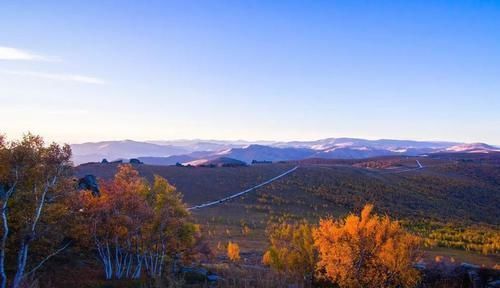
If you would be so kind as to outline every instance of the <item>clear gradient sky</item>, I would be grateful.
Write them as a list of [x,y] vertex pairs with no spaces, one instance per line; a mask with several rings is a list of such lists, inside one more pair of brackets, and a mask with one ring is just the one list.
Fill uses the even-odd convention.
[[301,140],[332,137],[382,138],[500,143],[500,1],[161,1],[0,1],[0,132],[14,139],[28,130],[59,142],[78,142],[117,139],[145,140],[191,138],[266,140]]

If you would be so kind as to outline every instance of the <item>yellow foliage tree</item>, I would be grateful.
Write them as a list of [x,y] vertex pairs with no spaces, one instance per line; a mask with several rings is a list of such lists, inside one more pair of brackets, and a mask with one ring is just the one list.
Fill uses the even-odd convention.
[[366,205],[359,216],[351,214],[343,220],[325,219],[320,220],[319,227],[313,231],[314,242],[319,254],[317,269],[319,276],[335,283],[342,287],[415,287],[419,280],[419,272],[412,267],[412,262],[415,258],[420,241],[417,237],[405,232],[397,221],[391,221],[388,216],[381,217],[372,214],[373,205]]
[[53,143],[47,146],[42,137],[30,134],[26,134],[20,141],[7,141],[0,134],[0,261],[0,287],[10,287],[15,288],[25,286],[24,281],[30,277],[51,258],[67,248],[71,243],[65,236],[65,228],[70,225],[68,219],[70,214],[64,201],[76,191],[71,183],[71,150],[69,145],[60,145]]
[[312,226],[306,222],[292,224],[286,223],[270,224],[267,229],[268,237],[270,244],[268,251],[264,254],[262,262],[266,265],[270,265],[273,269],[284,272],[298,279],[307,279],[312,280],[316,261],[314,243],[312,235]]
[[230,260],[235,262],[240,260],[240,249],[238,244],[233,242],[229,241],[227,248],[227,254]]
[[271,257],[271,253],[269,250],[265,252],[262,258],[262,264],[265,265],[271,265],[272,260]]

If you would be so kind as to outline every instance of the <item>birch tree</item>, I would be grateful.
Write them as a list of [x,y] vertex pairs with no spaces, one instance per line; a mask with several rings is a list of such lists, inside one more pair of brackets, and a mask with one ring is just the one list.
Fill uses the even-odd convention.
[[145,270],[147,277],[156,278],[161,276],[168,257],[184,248],[189,247],[194,243],[194,225],[189,222],[189,215],[182,201],[180,193],[163,178],[156,176],[152,186],[130,165],[121,165],[112,180],[100,182],[101,197],[95,197],[88,193],[83,193],[75,205],[80,205],[80,223],[84,226],[83,230],[92,231],[89,236],[94,244],[99,258],[102,263],[106,279],[136,279],[142,277]]
[[193,247],[196,241],[194,236],[198,231],[197,227],[190,222],[189,215],[185,205],[182,201],[182,195],[177,191],[175,187],[169,184],[167,180],[159,176],[154,176],[154,180],[153,184],[146,194],[146,200],[149,206],[152,209],[151,218],[146,222],[144,235],[149,239],[142,242],[143,244],[142,250],[144,254],[147,274],[151,277],[161,277],[164,263],[174,255],[180,252],[185,252]]
[[[64,219],[63,215],[67,213],[62,200],[70,181],[71,165],[70,161],[71,151],[68,145],[61,146],[54,143],[46,146],[41,137],[28,134],[19,141],[8,142],[1,136],[0,141],[0,189],[1,219],[0,266],[1,288],[9,286],[16,288],[20,286],[28,275],[32,275],[51,258],[69,246],[69,242],[62,243],[62,233],[57,233],[57,219]],[[30,257],[31,246],[39,242],[55,250],[46,251],[46,257]],[[14,277],[9,280],[10,275]],[[9,272],[6,267],[10,267]]]

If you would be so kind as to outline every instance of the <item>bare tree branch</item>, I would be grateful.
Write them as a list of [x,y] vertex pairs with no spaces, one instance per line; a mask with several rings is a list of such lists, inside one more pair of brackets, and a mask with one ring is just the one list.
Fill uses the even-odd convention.
[[46,262],[51,258],[54,256],[55,256],[67,248],[73,242],[71,241],[70,241],[64,245],[63,246],[47,256],[37,265],[34,268],[24,275],[24,277],[26,277],[32,274],[37,270]]

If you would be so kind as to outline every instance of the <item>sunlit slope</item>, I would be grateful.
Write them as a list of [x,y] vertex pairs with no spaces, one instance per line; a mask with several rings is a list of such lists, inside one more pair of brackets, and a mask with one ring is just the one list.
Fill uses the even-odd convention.
[[[265,181],[293,167],[292,164],[259,165],[244,167],[222,167],[218,168],[194,167],[158,166],[140,164],[134,166],[143,176],[151,180],[154,175],[159,175],[165,178],[172,184],[176,186],[178,190],[182,192],[184,196],[184,201],[190,205],[195,205],[216,200],[246,189],[250,187]],[[77,167],[76,172],[77,176],[82,176],[88,174],[93,174],[100,178],[110,179],[116,171],[118,164],[85,164]]]
[[[459,222],[466,224],[483,223],[496,225],[500,216],[500,166],[497,155],[485,158],[435,157],[430,158],[400,157],[390,157],[353,161],[324,160],[320,161],[307,160],[286,164],[272,164],[244,167],[196,168],[141,165],[136,166],[143,175],[149,178],[155,173],[166,178],[184,194],[184,198],[189,205],[195,205],[219,199],[253,186],[273,177],[299,163],[300,168],[293,173],[271,184],[237,199],[194,212],[198,216],[206,215],[224,217],[260,218],[266,216],[288,214],[293,217],[316,218],[326,215],[338,215],[362,207],[366,202],[374,203],[379,213],[386,213],[399,218],[424,219]],[[112,176],[117,166],[113,164],[90,164],[76,168],[79,175],[91,173],[104,178]],[[418,170],[417,159],[421,162],[424,168]]]

